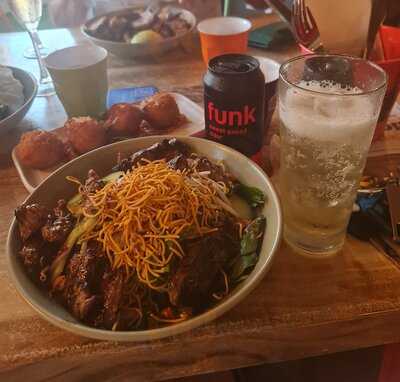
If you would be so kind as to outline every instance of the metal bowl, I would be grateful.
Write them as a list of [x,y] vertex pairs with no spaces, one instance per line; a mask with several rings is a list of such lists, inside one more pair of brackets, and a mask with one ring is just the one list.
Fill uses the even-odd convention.
[[190,26],[187,32],[171,38],[166,38],[159,42],[143,43],[136,43],[134,44],[101,39],[92,36],[87,30],[89,25],[102,17],[107,16],[122,15],[128,12],[137,11],[142,9],[134,7],[127,9],[110,12],[96,17],[89,20],[80,28],[82,32],[91,42],[104,48],[109,52],[116,56],[124,58],[133,58],[160,55],[174,48],[176,48],[183,39],[192,32],[196,24],[196,17],[189,11],[182,8],[170,6],[171,11],[180,11],[182,19],[185,19]]
[[[270,181],[263,171],[252,161],[238,152],[228,147],[207,140],[191,137],[179,137],[179,139],[192,147],[195,151],[216,161],[222,160],[235,177],[247,184],[257,187],[263,191],[266,196],[266,203],[262,211],[267,220],[264,238],[258,262],[248,278],[240,284],[222,301],[207,311],[184,322],[161,328],[138,331],[114,331],[102,330],[87,326],[78,321],[60,305],[56,301],[52,300],[30,280],[18,258],[18,252],[21,246],[16,219],[12,221],[7,242],[7,256],[9,273],[15,286],[24,299],[44,318],[59,327],[79,335],[97,339],[117,341],[140,341],[153,340],[178,334],[192,329],[209,322],[215,319],[232,308],[248,295],[264,277],[269,269],[275,253],[278,248],[282,229],[282,221],[280,205],[277,195]],[[94,167],[100,176],[107,175],[115,163],[119,152],[125,156],[138,150],[145,148],[167,137],[156,136],[133,139],[112,144],[92,151],[66,164],[51,175],[35,189],[25,202],[29,203],[38,202],[48,206],[54,205],[59,198],[69,199],[76,191],[76,187],[66,180],[66,176],[70,175],[82,179],[86,178],[88,170]]]
[[13,113],[0,121],[0,135],[4,134],[13,128],[17,126],[24,117],[28,111],[37,93],[38,87],[36,79],[30,73],[18,68],[7,66],[12,70],[14,78],[20,81],[23,87],[25,101],[23,105]]

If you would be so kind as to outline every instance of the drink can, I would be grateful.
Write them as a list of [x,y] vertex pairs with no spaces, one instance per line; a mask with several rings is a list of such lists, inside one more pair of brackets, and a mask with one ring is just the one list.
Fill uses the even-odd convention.
[[265,79],[258,60],[251,56],[239,54],[228,54],[215,57],[209,61],[207,72],[204,77],[205,132],[207,138],[229,146],[252,158],[257,160],[263,144],[264,125],[265,89]]

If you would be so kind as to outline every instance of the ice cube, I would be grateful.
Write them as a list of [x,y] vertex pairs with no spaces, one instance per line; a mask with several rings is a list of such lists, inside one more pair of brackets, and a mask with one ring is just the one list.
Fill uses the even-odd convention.
[[314,99],[314,111],[319,115],[326,118],[335,118],[337,115],[338,110],[335,104],[331,99],[323,97],[319,97]]

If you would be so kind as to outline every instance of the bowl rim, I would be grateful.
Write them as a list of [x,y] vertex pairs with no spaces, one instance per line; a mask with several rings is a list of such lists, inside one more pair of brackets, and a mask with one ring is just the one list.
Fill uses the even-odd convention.
[[14,269],[11,258],[16,255],[12,252],[11,244],[13,233],[18,227],[14,215],[8,232],[6,248],[6,260],[8,272],[14,286],[23,299],[37,312],[48,321],[60,328],[76,334],[94,339],[128,342],[137,342],[154,340],[177,335],[209,323],[230,310],[246,297],[262,281],[269,269],[280,245],[282,234],[282,212],[279,198],[272,183],[261,167],[242,154],[235,150],[219,143],[200,138],[183,136],[158,135],[145,137],[134,138],[126,141],[118,142],[93,150],[63,165],[42,182],[21,204],[27,202],[48,179],[56,176],[65,168],[85,157],[108,149],[112,146],[122,145],[128,141],[140,140],[142,141],[151,140],[155,141],[174,138],[181,139],[189,144],[193,142],[201,142],[214,145],[220,150],[227,152],[233,157],[232,161],[236,158],[244,158],[266,182],[269,190],[269,203],[274,204],[277,216],[277,232],[273,240],[269,256],[256,273],[254,269],[240,288],[232,291],[225,300],[208,310],[186,321],[169,326],[153,329],[137,331],[115,331],[93,328],[77,321],[72,321],[62,318],[51,312],[41,305],[36,303],[24,286],[20,283]]
[[165,38],[161,41],[140,43],[130,43],[97,38],[88,33],[87,30],[88,25],[102,17],[106,16],[110,16],[119,15],[125,13],[129,11],[138,10],[144,8],[141,6],[133,6],[101,14],[94,17],[88,20],[83,24],[81,25],[80,29],[84,36],[93,41],[101,43],[112,44],[115,46],[123,47],[130,46],[135,47],[154,46],[161,45],[165,43],[172,42],[182,38],[190,33],[195,29],[197,22],[195,15],[189,10],[171,5],[167,7],[178,10],[189,16],[192,20],[190,27],[185,33],[170,37]]
[[[36,79],[33,75],[33,74],[27,71],[17,67],[5,65],[4,66],[12,70],[14,78],[18,80],[21,84],[22,85],[21,81],[15,77],[15,72],[23,73],[25,75],[32,81],[33,87],[33,91],[31,95],[27,98],[25,98],[24,102],[16,111],[9,115],[5,118],[0,120],[0,128],[3,123],[10,121],[17,114],[27,105],[32,102],[35,97],[36,97],[38,89],[38,84]],[[25,87],[23,87],[23,88],[25,92]],[[25,97],[25,93],[24,96]]]
[[[199,33],[210,36],[215,36],[224,37],[233,36],[249,32],[252,27],[252,22],[245,17],[233,16],[218,16],[214,17],[208,18],[198,22],[197,29]],[[240,31],[228,32],[222,32],[218,33],[214,31],[209,31],[209,25],[214,25],[221,22],[235,22],[242,27]]]

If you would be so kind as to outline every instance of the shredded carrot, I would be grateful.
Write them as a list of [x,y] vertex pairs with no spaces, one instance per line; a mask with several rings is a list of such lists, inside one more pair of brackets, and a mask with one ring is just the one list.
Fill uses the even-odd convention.
[[218,191],[226,192],[224,184],[215,182],[193,170],[189,172],[171,169],[164,160],[145,163],[134,168],[116,181],[108,183],[100,190],[90,195],[91,205],[90,210],[83,210],[83,215],[97,218],[97,223],[92,231],[83,236],[83,240],[94,239],[101,243],[113,269],[123,268],[130,273],[136,273],[137,279],[151,288],[158,291],[166,289],[166,277],[163,277],[169,264],[174,257],[183,258],[184,252],[179,242],[181,235],[190,233],[190,236],[200,236],[213,231],[222,215],[222,208],[215,200]]

